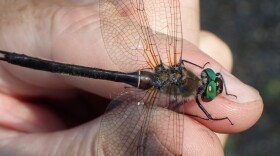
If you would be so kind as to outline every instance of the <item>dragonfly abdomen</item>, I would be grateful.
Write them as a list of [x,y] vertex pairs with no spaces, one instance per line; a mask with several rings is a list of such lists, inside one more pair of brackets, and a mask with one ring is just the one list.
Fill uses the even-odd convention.
[[38,70],[51,72],[55,73],[64,74],[83,77],[91,78],[95,79],[108,80],[116,82],[123,82],[131,85],[135,87],[139,87],[139,72],[127,73],[120,72],[116,71],[105,70],[101,69],[82,66],[71,64],[62,63],[43,59],[29,56],[23,54],[11,53],[13,52],[0,51],[1,55],[0,60],[5,61],[11,64],[18,65],[24,67],[33,69]]

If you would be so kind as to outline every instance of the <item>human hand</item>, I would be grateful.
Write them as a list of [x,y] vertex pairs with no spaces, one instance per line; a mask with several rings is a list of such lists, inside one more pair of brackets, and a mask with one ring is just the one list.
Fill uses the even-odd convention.
[[[53,154],[60,155],[90,155],[94,148],[94,142],[98,131],[99,119],[69,130],[65,125],[51,110],[38,106],[37,102],[28,101],[24,99],[43,97],[54,98],[63,103],[68,102],[66,98],[83,90],[109,97],[109,93],[118,93],[122,85],[111,82],[106,82],[65,76],[22,68],[1,63],[1,103],[0,108],[1,112],[0,123],[3,127],[0,132],[0,152],[9,155],[49,155]],[[8,4],[10,2],[0,2],[1,6],[7,6],[1,9],[5,15],[1,18],[0,37],[0,46],[2,50],[21,52],[33,56],[64,62],[113,70],[117,69],[108,56],[103,45],[99,26],[98,7],[97,3],[82,6],[75,3],[42,1],[31,4],[31,1]],[[222,154],[223,149],[219,140],[212,131],[227,133],[240,132],[252,126],[258,119],[262,111],[262,102],[257,92],[243,84],[229,75],[213,60],[199,50],[199,48],[206,52],[230,71],[232,64],[230,51],[225,44],[213,35],[199,31],[198,2],[190,0],[182,2],[183,30],[185,39],[193,44],[185,42],[183,58],[202,64],[209,61],[217,70],[222,69],[230,92],[238,96],[236,103],[223,97],[216,98],[210,105],[204,104],[208,111],[215,116],[228,115],[235,125],[232,126],[226,122],[217,122],[201,121],[197,119],[193,120],[186,117],[186,124],[191,126],[186,131],[190,136],[184,145],[184,152],[191,154],[217,153]],[[186,109],[193,114],[202,114],[200,109],[194,104],[189,104]],[[76,107],[81,107],[79,99],[75,99]],[[197,120],[201,123],[195,122]]]

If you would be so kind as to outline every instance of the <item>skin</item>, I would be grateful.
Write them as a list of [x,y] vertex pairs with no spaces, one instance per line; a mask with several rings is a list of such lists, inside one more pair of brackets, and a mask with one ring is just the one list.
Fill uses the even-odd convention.
[[[0,70],[0,153],[4,155],[92,155],[100,120],[99,118],[70,129],[66,125],[50,108],[42,107],[40,100],[33,100],[44,97],[51,99],[50,105],[60,105],[66,109],[69,105],[80,109],[84,106],[76,95],[82,94],[86,91],[105,97],[110,97],[123,90],[124,85],[115,83],[66,76],[16,67],[5,63],[0,63]],[[83,5],[81,1],[73,2],[61,0],[44,0],[38,1],[34,0],[12,1],[0,0],[0,50],[13,51],[29,55],[57,61],[112,70],[118,70],[108,56],[104,47],[99,26],[98,1]],[[235,78],[226,71],[232,70],[232,57],[231,52],[227,45],[214,34],[200,30],[199,23],[199,2],[194,0],[185,0],[181,2],[184,39],[183,57],[202,65],[206,62],[210,62],[215,71],[221,71],[226,81],[229,92],[236,95],[237,99],[225,96],[219,96],[209,104],[204,104],[205,108],[214,116],[220,117],[229,116],[234,123],[233,127],[226,121],[206,121],[195,118],[185,117],[184,125],[189,125],[186,130],[187,136],[184,143],[184,155],[223,155],[223,147],[227,135],[214,133],[236,133],[246,130],[255,124],[260,117],[263,109],[263,102],[258,92]],[[191,103],[186,106],[186,112],[203,116],[202,112],[195,103]],[[90,96],[91,104],[104,104],[97,101],[95,96]],[[197,75],[201,70],[190,66]],[[77,115],[72,118],[79,120]]]

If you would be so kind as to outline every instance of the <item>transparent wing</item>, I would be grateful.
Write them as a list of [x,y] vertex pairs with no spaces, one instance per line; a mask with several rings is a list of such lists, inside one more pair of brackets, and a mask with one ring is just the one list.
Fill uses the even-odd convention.
[[104,0],[100,0],[100,13],[102,34],[104,43],[108,53],[114,63],[122,70],[127,72],[139,70],[145,68],[154,68],[161,63],[164,63],[171,66],[178,63],[181,58],[182,46],[182,30],[179,0]]
[[179,101],[173,96],[166,96],[162,94],[159,94],[159,90],[152,89],[148,91],[135,94],[135,92],[125,94],[116,99],[111,103],[102,119],[97,144],[97,151],[98,155],[104,155],[108,156],[115,155],[121,156],[148,155],[158,156],[173,155],[178,155],[182,154],[183,140],[183,116],[164,108],[170,104],[170,100],[173,98],[172,105]]

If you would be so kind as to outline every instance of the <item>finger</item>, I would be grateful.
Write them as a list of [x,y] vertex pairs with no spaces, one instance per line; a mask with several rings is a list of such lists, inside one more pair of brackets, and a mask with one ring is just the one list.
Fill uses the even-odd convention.
[[[228,121],[207,121],[197,120],[202,123],[209,128],[217,132],[230,133],[239,132],[249,128],[258,120],[260,116],[263,109],[263,105],[262,100],[258,92],[254,89],[246,85],[226,71],[219,63],[212,59],[190,44],[186,44],[185,48],[187,48],[186,53],[189,59],[193,62],[202,66],[207,62],[210,62],[210,65],[205,68],[212,68],[215,72],[219,72],[223,75],[226,85],[228,92],[237,96],[237,99],[231,96],[225,95],[225,90],[222,95],[218,95],[215,99],[210,102],[201,102],[207,111],[214,117],[229,117],[234,124],[232,127]],[[192,101],[185,106],[185,110],[190,114],[194,114],[205,117],[205,116],[194,101]],[[202,70],[191,65],[186,65],[188,69],[192,69],[198,76]]]
[[[98,129],[100,118],[94,121],[75,128],[70,130],[53,133],[47,133],[27,134],[29,135],[22,134],[18,134],[8,138],[0,139],[0,153],[7,155],[15,155],[13,156],[22,155],[38,155],[38,153],[43,153],[46,155],[83,155],[96,154],[97,139]],[[209,155],[209,153],[212,155],[223,155],[223,150],[221,145],[216,135],[212,131],[191,119],[185,117],[184,122],[185,128],[184,126],[185,133],[184,131],[183,148],[183,155]],[[35,145],[30,148],[26,148],[26,142],[33,142]],[[158,137],[164,137],[163,135]],[[98,150],[105,149],[102,148]],[[157,130],[161,131],[160,129]]]
[[12,129],[16,131],[25,132],[43,132],[59,130],[64,128],[65,126],[59,118],[49,110],[40,106],[39,103],[35,104],[35,103],[32,104],[26,101],[25,102],[14,98],[4,94],[0,94],[0,100],[1,98],[0,107],[0,115],[1,113],[0,123],[1,127],[5,127],[8,131],[8,129]]
[[[107,55],[101,39],[101,33],[99,27],[100,26],[98,14],[98,3],[94,3],[94,4],[77,7],[64,6],[59,9],[53,9],[57,11],[52,13],[53,8],[43,11],[41,10],[37,12],[47,12],[43,21],[41,18],[32,19],[33,15],[30,15],[28,7],[22,14],[31,19],[27,22],[25,19],[20,25],[14,24],[13,32],[19,32],[16,34],[11,33],[10,27],[3,26],[4,37],[13,36],[13,38],[6,38],[2,40],[9,40],[9,41],[6,47],[4,45],[4,50],[13,51],[56,61],[60,61],[72,64],[78,64],[86,66],[117,70],[110,60]],[[110,97],[110,96],[105,88],[111,88],[115,89],[118,87],[111,87],[111,82],[100,85],[100,81],[93,81],[88,79],[84,82],[81,82],[86,78],[70,78],[67,76],[24,68],[1,62],[1,78],[3,82],[0,87],[13,95],[30,96],[36,96],[45,95],[53,97],[64,96],[65,90],[70,90],[73,88],[79,88],[96,93],[100,91],[99,95]],[[33,30],[37,32],[32,34],[39,36],[29,36],[27,40],[22,40],[22,36],[17,36],[17,34],[25,35],[25,30]],[[38,23],[37,28],[30,27],[30,22]],[[32,37],[41,39],[31,44]],[[53,25],[51,32],[49,27],[50,21]],[[43,8],[30,8],[34,10]],[[65,37],[54,37],[60,35]],[[45,45],[43,46],[34,46],[36,45]],[[20,46],[12,46],[14,45],[22,45]],[[55,46],[60,44],[60,47]],[[86,84],[92,84],[90,86]]]
[[181,8],[182,26],[183,34],[183,38],[192,43],[195,45],[198,45],[199,37],[200,26],[199,9],[199,1],[197,0],[181,0],[180,2]]
[[[124,151],[131,152],[137,152],[136,148],[142,145],[145,153],[149,153],[151,155],[171,155],[170,152],[173,155],[223,155],[223,149],[219,140],[217,136],[210,130],[196,121],[178,113],[158,108],[152,115],[152,119],[150,123],[140,121],[144,114],[142,114],[139,121],[134,119],[132,120],[126,120],[129,122],[125,125],[135,125],[124,128],[118,126],[123,124],[123,120],[116,120],[113,125],[111,123],[111,117],[107,117],[102,120],[104,128],[112,128],[106,132],[102,131],[107,135],[99,136],[101,140],[98,144],[99,153],[120,153]],[[145,137],[145,141],[138,142],[138,143],[134,141],[140,136]],[[127,118],[127,115],[122,117],[123,119]],[[150,127],[147,129],[144,127],[148,125]]]
[[226,143],[227,143],[228,135],[229,134],[215,133],[219,139],[223,147],[225,147]]
[[224,155],[223,148],[219,139],[212,131],[199,123],[193,120],[185,119],[188,117],[184,117],[184,130],[183,155],[211,155],[220,156]]
[[233,61],[232,54],[230,49],[225,42],[222,41],[222,40],[212,33],[205,31],[201,31],[199,37],[200,35],[199,41],[199,45],[198,47],[204,52],[210,56],[222,65],[223,65],[223,67],[229,71],[233,70],[232,69]]
[[[164,113],[160,111],[156,111],[156,117],[153,117],[153,121],[152,126],[154,124],[159,126],[154,128],[150,128],[152,132],[155,132],[157,137],[163,146],[164,146],[175,155],[179,155],[181,154],[178,150],[182,149],[183,155],[208,155],[223,156],[223,148],[219,139],[212,131],[194,120],[189,118],[184,115],[180,115],[175,112],[168,111],[168,116],[166,116],[167,111]],[[183,126],[183,136],[180,135],[181,132],[179,126]],[[157,146],[155,146],[159,148],[152,150],[160,151],[164,151]],[[178,137],[182,137],[182,145],[179,145],[181,138]],[[149,137],[151,142],[152,137]]]
[[[0,139],[0,153],[3,155],[11,155],[16,156],[27,155],[31,156],[44,155],[92,155],[95,150],[94,140],[97,132],[97,128],[93,125],[99,125],[94,122],[87,124],[83,125],[70,130],[60,131],[53,133],[36,133],[25,135],[27,134],[20,134],[15,137],[12,137],[4,139]],[[32,143],[33,146],[25,144],[27,143]]]

